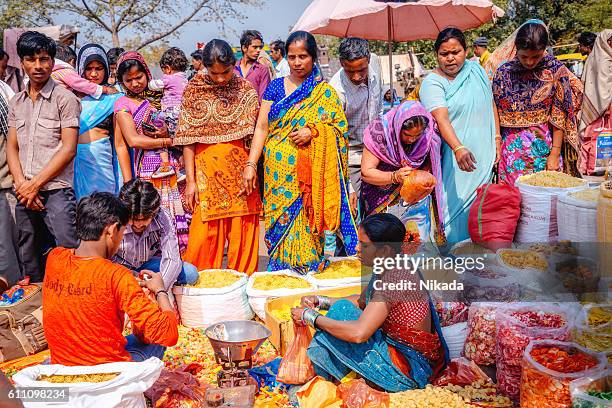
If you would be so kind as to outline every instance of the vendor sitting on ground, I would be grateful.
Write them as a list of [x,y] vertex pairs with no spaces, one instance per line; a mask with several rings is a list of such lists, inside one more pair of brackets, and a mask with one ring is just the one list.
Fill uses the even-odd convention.
[[[76,216],[76,229],[80,243],[77,249],[55,248],[48,256],[46,272],[43,285],[43,311],[44,331],[49,347],[52,364],[87,366],[120,361],[143,361],[150,357],[163,358],[165,348],[175,345],[178,339],[178,324],[160,273],[142,271],[138,279],[127,268],[111,262],[109,258],[117,251],[130,216],[129,211],[119,199],[110,193],[95,193],[79,201]],[[134,334],[126,337],[122,335],[126,314],[130,317]],[[146,288],[159,303],[153,302],[145,293],[142,287]]]
[[[387,270],[381,275],[373,274],[368,286],[362,294],[340,299],[321,296],[307,296],[302,298],[302,307],[292,309],[292,316],[296,324],[307,324],[315,328],[316,332],[307,353],[313,364],[317,374],[328,380],[340,380],[353,372],[386,391],[396,392],[425,387],[444,367],[448,361],[448,350],[442,335],[438,316],[427,293],[419,290],[417,285],[415,290],[381,290],[382,284],[406,281],[418,282],[418,274],[411,275],[409,270]],[[375,258],[390,258],[401,252],[401,245],[406,233],[405,227],[397,217],[387,213],[379,213],[366,218],[360,226],[358,253],[363,266],[373,266]],[[326,316],[320,315],[314,308],[329,310]],[[382,280],[377,285],[373,284],[377,280]]]
[[130,220],[116,255],[113,257],[113,261],[122,265],[137,273],[143,270],[149,270],[161,273],[166,291],[170,290],[175,282],[181,285],[195,283],[199,276],[197,269],[194,265],[181,260],[176,232],[169,215],[161,206],[161,198],[157,190],[152,183],[139,179],[132,179],[121,188],[119,195],[120,199],[130,211]]

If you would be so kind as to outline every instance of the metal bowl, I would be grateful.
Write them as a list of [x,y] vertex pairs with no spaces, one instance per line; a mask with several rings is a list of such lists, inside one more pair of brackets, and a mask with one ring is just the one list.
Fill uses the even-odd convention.
[[241,320],[239,321],[225,321],[212,325],[205,329],[205,333],[212,345],[216,357],[220,360],[229,362],[250,360],[264,341],[271,335],[271,331],[260,323],[249,320]]

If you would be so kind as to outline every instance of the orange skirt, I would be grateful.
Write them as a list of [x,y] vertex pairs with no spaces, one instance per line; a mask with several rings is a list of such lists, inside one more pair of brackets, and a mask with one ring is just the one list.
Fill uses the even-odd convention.
[[196,266],[200,270],[221,268],[222,266],[225,244],[228,243],[227,252],[227,267],[249,275],[257,270],[259,246],[259,215],[255,214],[217,219],[203,222],[200,213],[199,205],[194,213],[190,228],[188,245],[183,259]]

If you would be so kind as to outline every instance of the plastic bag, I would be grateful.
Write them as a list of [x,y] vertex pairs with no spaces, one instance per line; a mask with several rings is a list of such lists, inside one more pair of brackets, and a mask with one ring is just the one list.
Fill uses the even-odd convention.
[[511,246],[514,236],[519,218],[521,214],[520,211],[521,195],[518,188],[505,184],[487,184],[478,188],[477,192],[477,196],[469,211],[468,224],[468,228],[470,236],[473,242],[478,243],[493,250]]
[[439,377],[433,381],[433,385],[438,386],[445,386],[449,384],[461,386],[471,385],[477,381],[482,380],[486,383],[492,383],[492,380],[480,369],[476,363],[463,357],[460,357],[452,360]]
[[[23,387],[47,387],[52,386],[56,387],[69,386],[69,402],[63,403],[54,403],[52,407],[73,408],[89,408],[93,407],[116,408],[128,407],[133,408],[146,408],[146,403],[143,393],[153,385],[158,378],[163,368],[162,360],[152,357],[142,362],[119,362],[88,366],[40,365],[26,368],[13,376],[13,380],[16,386]],[[68,384],[52,383],[37,380],[40,375],[71,375],[94,374],[99,373],[121,373],[116,377],[106,382],[94,383],[72,383]],[[31,407],[45,407],[46,403],[29,402],[24,404],[26,408]]]
[[429,195],[435,187],[436,183],[436,178],[429,172],[421,170],[413,170],[404,178],[402,188],[401,186],[400,194],[405,203],[412,205],[417,203]]
[[587,348],[595,351],[608,353],[608,361],[612,363],[612,304],[589,304],[584,306],[576,321],[574,338],[577,343]]
[[502,305],[499,303],[486,303],[473,303],[469,309],[467,327],[468,331],[464,347],[463,355],[477,364],[487,366],[493,365],[495,360],[496,313]]
[[294,329],[295,337],[286,354],[283,358],[280,364],[277,377],[277,381],[287,384],[304,384],[315,376],[314,366],[307,355],[307,351],[312,339],[312,335],[308,326],[304,325],[298,325],[294,323]]
[[379,391],[373,389],[367,385],[364,379],[354,379],[338,385],[338,392],[344,404],[343,407],[348,408],[387,408],[389,405],[389,394]]
[[268,387],[269,389],[273,389],[277,388],[281,389],[286,387],[285,385],[277,381],[277,376],[281,360],[282,360],[279,356],[273,360],[269,362],[264,365],[255,367],[249,370],[250,376],[254,378],[260,387]]
[[333,383],[326,381],[321,377],[317,376],[302,387],[296,392],[296,396],[299,403],[299,408],[340,408],[342,405],[342,401],[337,395],[337,387]]
[[520,296],[520,287],[519,280],[513,276],[512,271],[505,270],[500,267],[487,265],[484,269],[480,270],[475,268],[464,273],[461,277],[464,287],[462,294],[464,301],[468,304],[475,302],[511,302],[519,300]]
[[612,407],[612,400],[603,398],[605,392],[606,396],[612,397],[612,370],[608,369],[599,374],[577,379],[570,382],[569,387],[572,400],[572,404],[573,408],[608,408]]
[[519,396],[520,380],[524,353],[530,341],[543,339],[565,341],[569,340],[570,332],[568,311],[550,304],[530,303],[532,304],[520,304],[497,312],[496,317],[496,346],[495,350],[497,370],[496,374],[498,389],[513,400],[517,400]]
[[206,386],[202,386],[195,376],[189,372],[184,370],[169,370],[163,369],[157,381],[145,392],[145,396],[151,400],[154,407],[175,408],[203,407],[205,399]]
[[576,344],[549,340],[531,341],[525,352],[523,358],[523,367],[521,376],[520,397],[520,406],[524,408],[571,408],[572,404],[569,386],[570,381],[592,375],[599,375],[605,368],[607,360],[604,354],[590,351]]

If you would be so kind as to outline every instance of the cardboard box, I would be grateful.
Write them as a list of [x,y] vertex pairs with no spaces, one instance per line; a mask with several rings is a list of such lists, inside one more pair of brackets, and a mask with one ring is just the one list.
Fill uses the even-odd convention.
[[276,348],[284,356],[287,349],[294,337],[292,321],[280,321],[270,312],[280,308],[285,305],[292,305],[299,302],[303,296],[314,295],[321,295],[340,298],[360,294],[362,289],[362,285],[357,285],[348,287],[314,291],[290,296],[268,299],[266,303],[265,310],[266,315],[265,324],[273,333],[269,338],[270,341]]

